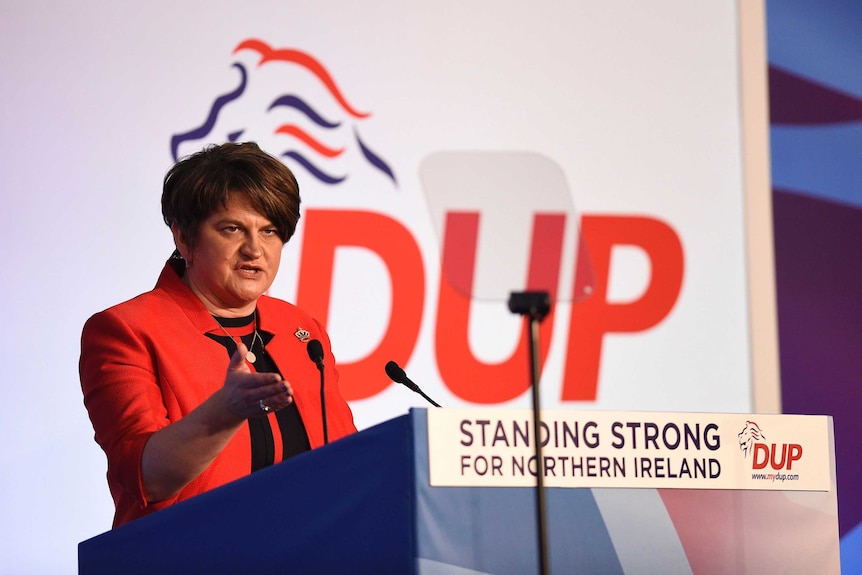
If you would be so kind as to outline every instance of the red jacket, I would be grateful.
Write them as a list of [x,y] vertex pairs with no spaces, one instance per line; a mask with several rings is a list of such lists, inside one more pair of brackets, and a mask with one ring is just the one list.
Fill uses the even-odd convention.
[[[174,497],[151,505],[144,498],[141,474],[142,452],[147,441],[154,432],[189,413],[223,385],[229,358],[224,346],[203,335],[209,332],[222,333],[214,319],[168,263],[163,270],[154,290],[92,316],[84,326],[79,369],[85,404],[95,431],[95,439],[108,456],[107,480],[115,503],[114,527],[249,474],[251,467],[251,447],[248,426],[244,424],[212,464]],[[275,335],[265,348],[285,379],[291,383],[297,408],[305,426],[312,449],[323,444],[319,372],[307,353],[306,344],[295,334],[300,328],[309,332],[309,338],[320,340],[324,348],[328,434],[331,441],[356,431],[351,411],[341,394],[328,336],[316,320],[288,302],[264,296],[257,301],[259,328]],[[280,437],[274,413],[269,415],[274,437]]]

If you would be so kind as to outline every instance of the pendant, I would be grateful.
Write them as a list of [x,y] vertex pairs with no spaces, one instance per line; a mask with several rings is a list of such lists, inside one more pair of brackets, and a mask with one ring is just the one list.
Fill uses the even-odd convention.
[[246,355],[246,360],[250,363],[254,364],[256,361],[256,356],[252,351],[248,351]]

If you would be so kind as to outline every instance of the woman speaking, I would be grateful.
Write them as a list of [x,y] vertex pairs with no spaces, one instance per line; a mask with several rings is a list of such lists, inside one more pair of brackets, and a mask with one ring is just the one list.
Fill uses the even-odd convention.
[[[85,404],[95,431],[95,439],[108,456],[107,480],[115,503],[115,527],[323,444],[325,431],[332,440],[356,431],[351,411],[341,394],[327,334],[317,321],[291,304],[265,295],[278,272],[282,248],[294,233],[299,216],[300,197],[297,182],[288,168],[253,143],[211,146],[180,161],[165,175],[161,211],[178,248],[165,266],[153,290],[92,316],[84,326],[79,368]],[[307,344],[315,339],[323,344],[326,388],[322,403],[318,367],[309,357]]]

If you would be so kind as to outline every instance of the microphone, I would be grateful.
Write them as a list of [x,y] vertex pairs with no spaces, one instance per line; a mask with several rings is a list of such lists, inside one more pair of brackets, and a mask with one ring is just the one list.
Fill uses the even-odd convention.
[[308,342],[307,347],[308,356],[319,368],[323,367],[324,352],[320,341],[316,339],[313,339]]
[[442,407],[429,397],[420,389],[418,385],[408,378],[405,371],[394,361],[389,361],[385,366],[385,373],[394,381],[402,384],[423,397],[431,404],[436,407]]
[[311,361],[315,363],[320,374],[320,395],[324,444],[328,444],[328,429],[326,413],[324,363],[324,353],[322,345],[320,341],[316,339],[311,339],[307,345],[307,352]]

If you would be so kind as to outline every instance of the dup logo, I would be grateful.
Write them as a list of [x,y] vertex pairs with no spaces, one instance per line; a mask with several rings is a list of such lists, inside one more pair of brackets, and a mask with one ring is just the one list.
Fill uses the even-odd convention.
[[[533,152],[461,151],[431,151],[416,168],[437,233],[441,257],[437,262],[423,254],[416,233],[387,211],[337,205],[342,195],[320,196],[327,208],[308,207],[303,217],[302,243],[294,302],[328,326],[337,250],[342,247],[363,248],[378,256],[388,270],[389,316],[376,346],[354,361],[339,364],[346,400],[367,399],[383,391],[392,383],[381,375],[381,366],[392,360],[404,365],[410,361],[428,313],[434,313],[434,362],[447,390],[465,402],[496,405],[522,396],[528,389],[528,339],[523,332],[508,356],[489,362],[475,354],[470,343],[471,311],[476,301],[499,303],[503,310],[510,290],[547,290],[556,300],[570,302],[567,334],[555,329],[555,310],[542,322],[540,360],[544,365],[554,338],[565,339],[562,372],[557,377],[560,401],[594,401],[597,397],[605,334],[647,332],[669,315],[680,295],[685,267],[682,240],[670,223],[645,215],[575,214],[563,170],[549,158]],[[405,130],[368,123],[371,113],[354,106],[323,62],[302,50],[274,47],[253,37],[240,42],[231,54],[239,78],[223,88],[208,89],[202,97],[210,109],[170,138],[170,151],[174,160],[207,144],[228,141],[255,141],[297,171],[298,180],[334,191],[366,192],[372,206],[379,198],[375,195],[411,186],[409,175],[399,182],[392,164],[407,165],[390,140],[387,144],[394,157],[385,157],[368,141]],[[614,302],[608,294],[612,252],[620,245],[638,248],[649,260],[650,274],[638,298]],[[442,273],[436,287],[425,282],[428,262]]]
[[757,470],[764,469],[768,466],[775,470],[791,470],[794,462],[800,460],[803,454],[803,447],[799,444],[787,444],[766,443],[766,436],[755,421],[746,421],[744,427],[738,434],[740,450],[745,458],[752,457],[752,469]]
[[239,82],[233,89],[214,98],[204,121],[196,127],[173,135],[170,142],[171,154],[176,162],[185,147],[199,149],[204,141],[210,143],[229,141],[255,140],[266,149],[278,151],[282,161],[300,166],[322,185],[335,186],[348,180],[349,163],[344,158],[355,156],[397,186],[396,176],[389,163],[369,146],[361,135],[359,125],[371,115],[358,109],[350,103],[325,65],[308,53],[293,48],[274,48],[259,39],[248,39],[239,43],[232,53],[239,58],[251,55],[258,59],[252,74],[249,64],[238,60],[231,65],[239,72]]

